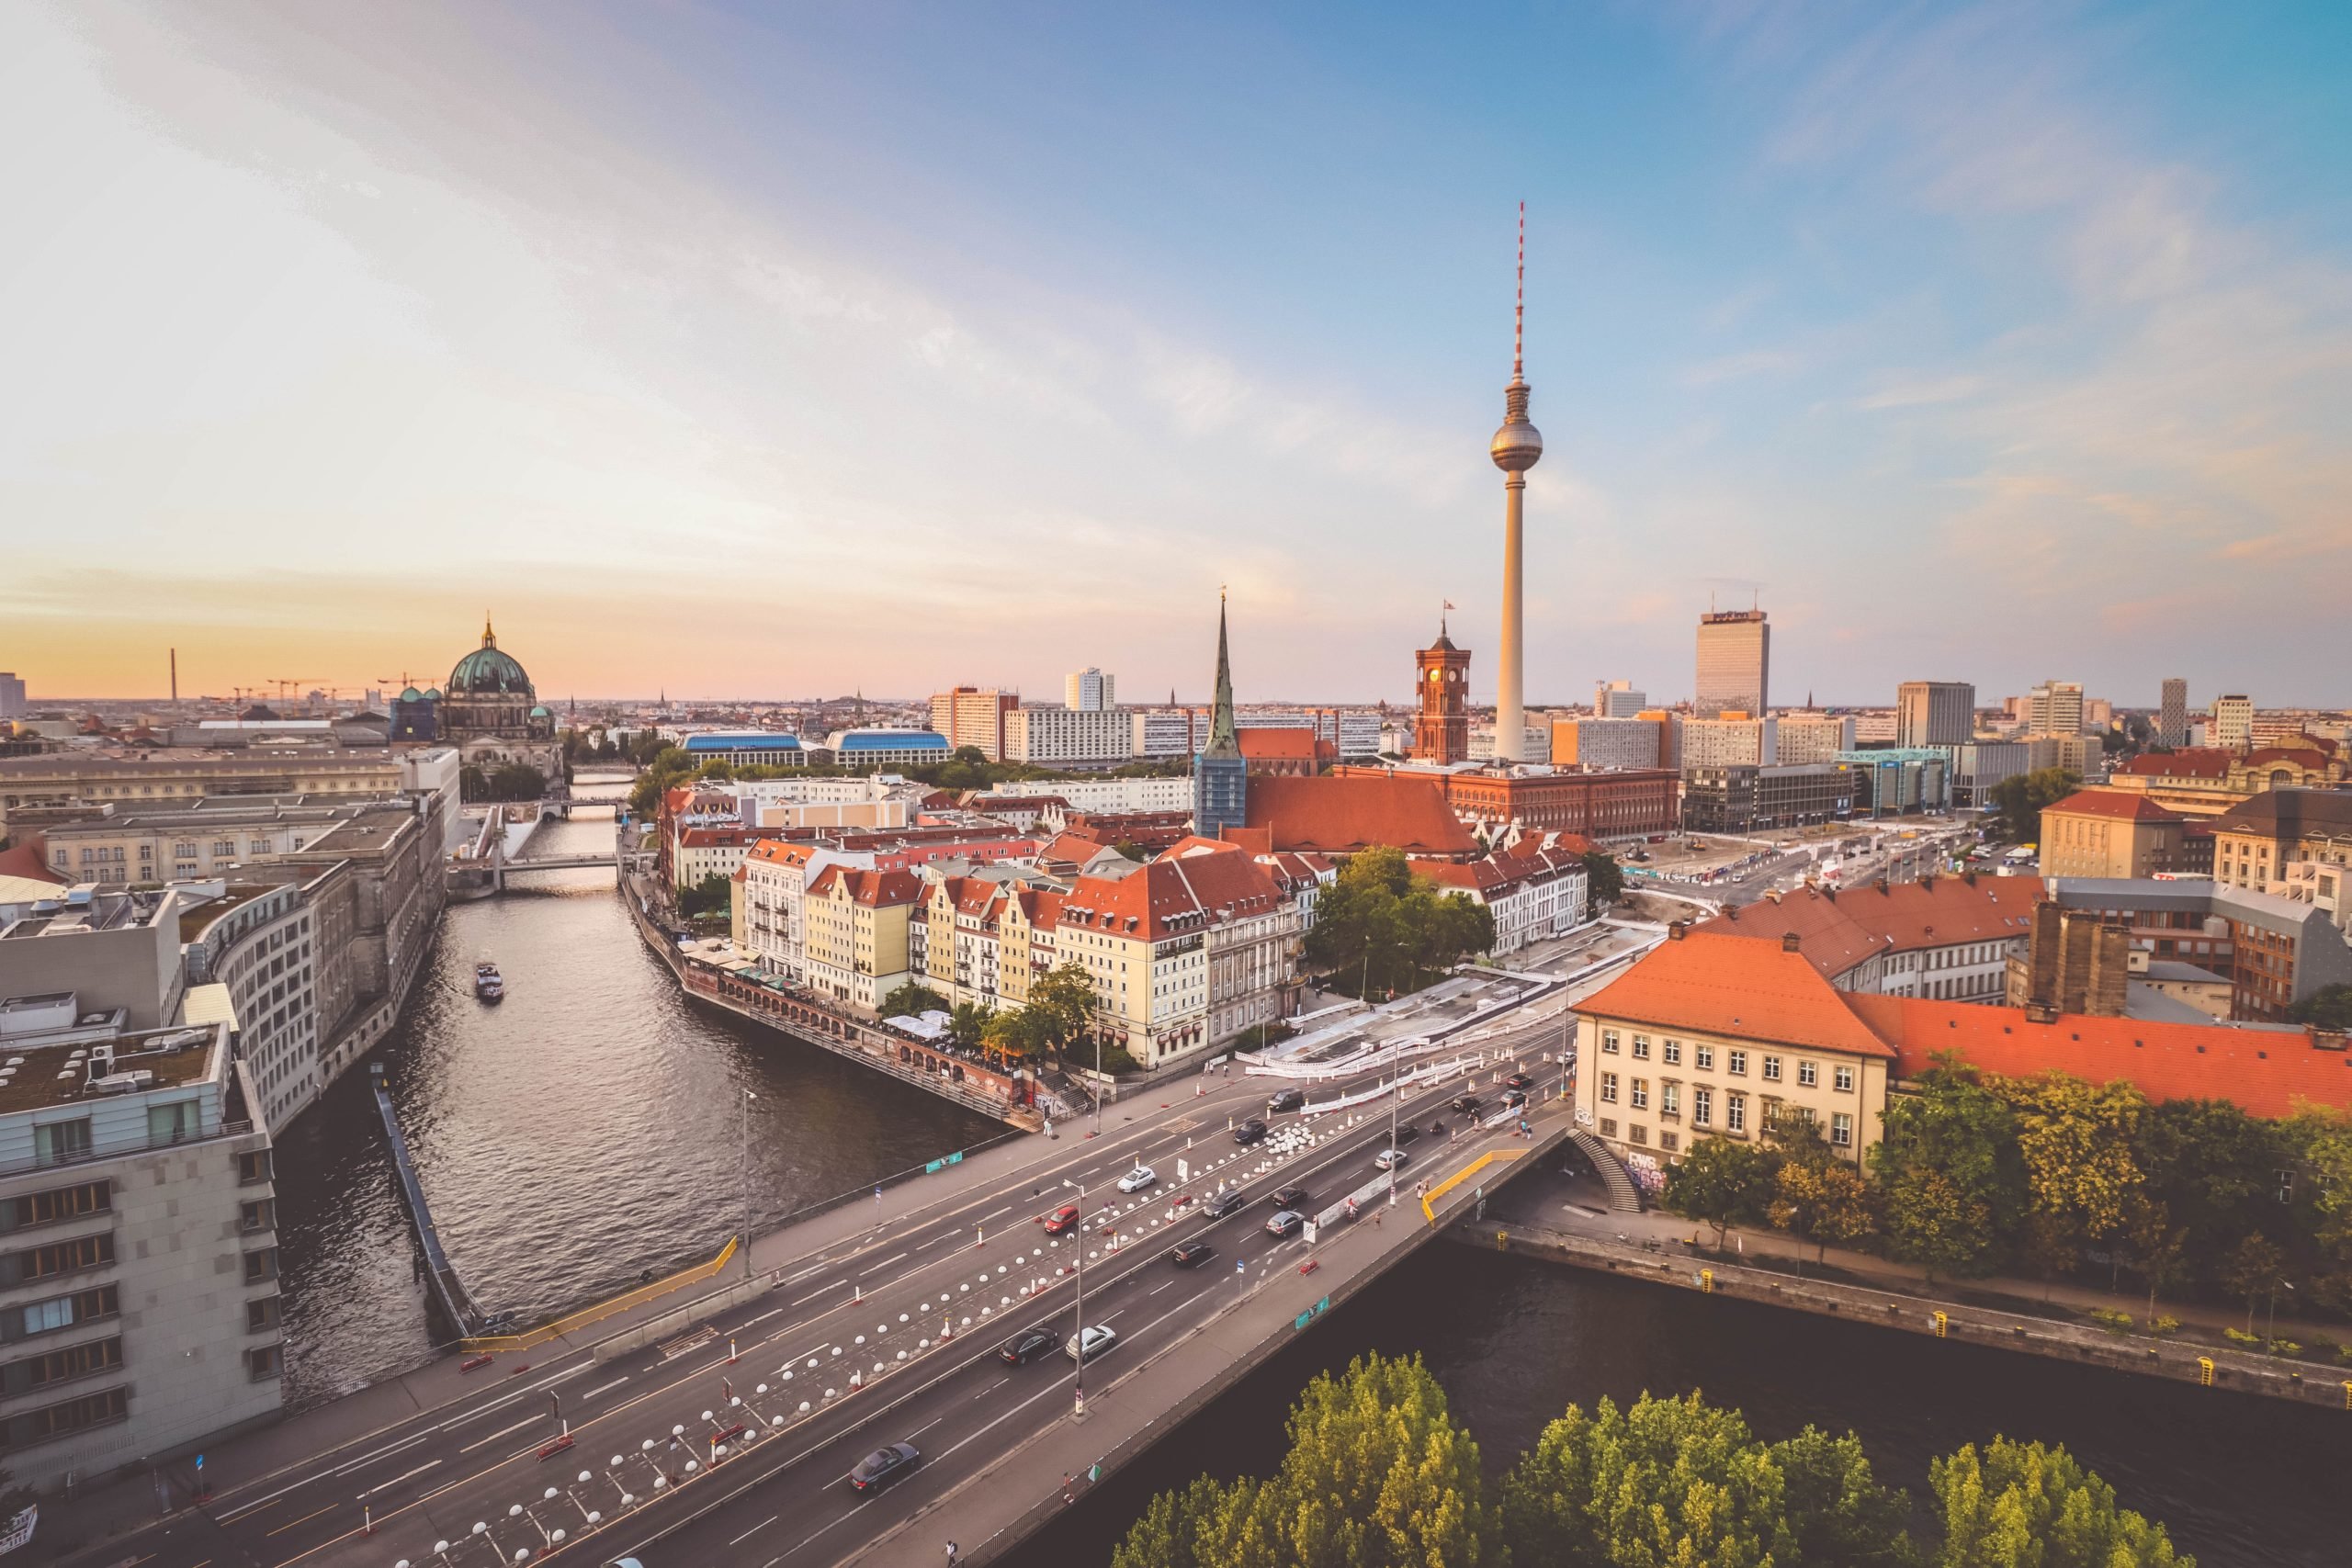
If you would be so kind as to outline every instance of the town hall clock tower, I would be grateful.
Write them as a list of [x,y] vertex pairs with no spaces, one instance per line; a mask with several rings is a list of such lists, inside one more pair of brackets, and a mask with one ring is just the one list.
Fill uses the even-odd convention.
[[1418,703],[1413,753],[1418,760],[1443,766],[1468,761],[1467,671],[1471,654],[1452,643],[1442,618],[1441,635],[1431,646],[1416,653]]

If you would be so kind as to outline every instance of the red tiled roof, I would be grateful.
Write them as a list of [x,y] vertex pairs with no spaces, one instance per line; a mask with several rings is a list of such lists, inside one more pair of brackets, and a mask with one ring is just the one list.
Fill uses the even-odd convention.
[[1185,931],[1204,930],[1222,917],[1240,918],[1266,912],[1281,904],[1284,896],[1266,869],[1244,854],[1207,854],[1182,860],[1158,859],[1118,879],[1081,877],[1063,900],[1061,924],[1139,940],[1156,940]]
[[1223,840],[1204,838],[1195,834],[1187,834],[1154,858],[1170,859],[1182,858],[1207,853],[1246,853],[1240,845]]
[[0,876],[10,876],[62,886],[65,879],[56,875],[44,862],[44,842],[37,834],[6,850],[0,850]]
[[809,895],[830,897],[837,886],[845,890],[853,902],[876,908],[916,903],[922,898],[922,882],[914,873],[904,871],[869,871],[834,865],[827,867],[806,889]]
[[2023,1010],[1859,993],[1847,998],[1855,1012],[1895,1048],[1897,1076],[1910,1078],[1932,1066],[1934,1055],[1949,1050],[1984,1071],[2016,1077],[2055,1069],[2096,1084],[2129,1079],[2152,1101],[2189,1099],[2228,1099],[2253,1115],[2275,1119],[2291,1114],[2300,1100],[2336,1108],[2352,1107],[2352,1052],[2315,1047],[2310,1035],[2291,1032],[2064,1015],[2047,1024],[2028,1021]]
[[2094,817],[2143,822],[2182,822],[2180,815],[2154,803],[2139,792],[2095,788],[2081,790],[2043,809],[2043,815]]
[[1314,761],[1319,756],[1328,757],[1336,754],[1328,742],[1321,741],[1311,729],[1289,728],[1247,728],[1238,730],[1237,738],[1241,752],[1246,759],[1262,761]]
[[1224,840],[1237,845],[1254,855],[1269,855],[1274,852],[1272,829],[1246,827],[1229,827],[1221,830],[1220,836]]
[[1777,940],[1789,931],[1799,935],[1803,955],[1826,978],[1844,974],[1879,952],[1910,952],[1963,942],[2017,940],[2029,935],[2032,913],[2044,887],[2039,877],[1943,876],[1888,887],[1884,883],[1844,893],[1803,887],[1781,897],[1732,909],[1698,926],[1701,932]]
[[1249,828],[1269,829],[1271,850],[1348,854],[1378,846],[1395,847],[1411,854],[1455,856],[1472,853],[1477,845],[1449,807],[1440,784],[1430,780],[1386,774],[1377,776],[1331,777],[1253,776],[1248,790],[1247,820]]
[[1656,948],[1600,992],[1573,1006],[1578,1015],[1843,1052],[1848,1055],[1891,1057],[1896,1053],[1846,1006],[1846,998],[1831,987],[1801,953],[1786,951],[1780,942],[1696,932]]
[[680,829],[677,840],[680,848],[729,847],[760,843],[775,839],[787,829],[736,827],[698,827]]

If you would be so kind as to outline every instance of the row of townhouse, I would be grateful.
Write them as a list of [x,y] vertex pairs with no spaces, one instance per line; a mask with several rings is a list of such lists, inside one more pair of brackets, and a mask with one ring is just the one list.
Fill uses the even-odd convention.
[[1450,893],[1459,893],[1487,908],[1494,920],[1495,939],[1489,954],[1499,960],[1535,943],[1569,932],[1586,921],[1589,903],[1589,876],[1574,835],[1528,835],[1513,845],[1476,863],[1415,862],[1413,871]]

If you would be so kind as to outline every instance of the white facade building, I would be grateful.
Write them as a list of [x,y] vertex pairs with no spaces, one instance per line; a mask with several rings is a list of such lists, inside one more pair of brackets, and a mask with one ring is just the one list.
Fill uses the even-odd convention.
[[1048,782],[1002,784],[972,800],[973,808],[987,813],[989,795],[1022,799],[1049,795],[1064,801],[1071,811],[1085,814],[1189,811],[1192,804],[1192,780],[1182,776],[1055,780]]
[[1121,707],[1022,706],[1005,715],[1005,746],[1007,761],[1048,767],[1121,765],[1135,757],[1134,715]]
[[1070,673],[1066,678],[1066,706],[1071,710],[1098,711],[1115,707],[1114,677],[1090,666],[1086,671]]
[[1799,763],[1834,761],[1838,753],[1855,749],[1856,722],[1849,716],[1801,712],[1777,715],[1774,743],[1779,763]]
[[1778,749],[1779,723],[1771,717],[1685,718],[1680,726],[1679,763],[1682,769],[1773,765],[1781,761]]

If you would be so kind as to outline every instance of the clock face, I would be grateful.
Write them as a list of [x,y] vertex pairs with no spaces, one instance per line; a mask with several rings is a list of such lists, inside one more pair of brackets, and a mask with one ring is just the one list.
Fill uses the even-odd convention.
[[1438,683],[1442,679],[1443,673],[1441,670],[1432,668],[1429,672],[1429,679],[1431,683]]

